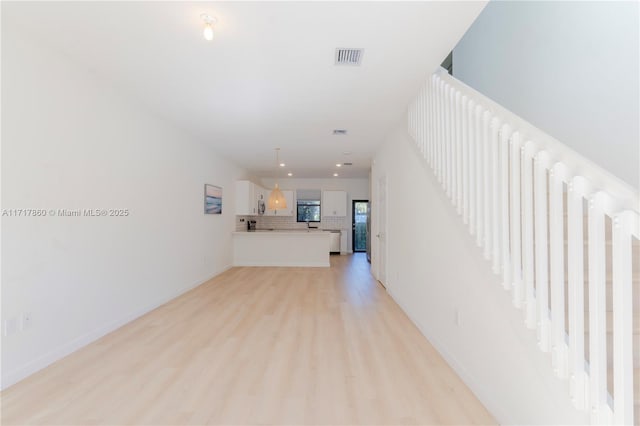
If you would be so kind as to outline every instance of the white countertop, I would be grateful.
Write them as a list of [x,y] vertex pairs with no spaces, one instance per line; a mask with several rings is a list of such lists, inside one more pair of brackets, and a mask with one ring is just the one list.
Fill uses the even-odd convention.
[[304,229],[296,230],[288,230],[277,229],[273,230],[267,230],[245,231],[236,231],[232,233],[235,235],[245,235],[243,234],[252,235],[299,235],[303,234],[312,235],[322,235],[330,233],[335,231],[315,229],[317,230],[308,230]]

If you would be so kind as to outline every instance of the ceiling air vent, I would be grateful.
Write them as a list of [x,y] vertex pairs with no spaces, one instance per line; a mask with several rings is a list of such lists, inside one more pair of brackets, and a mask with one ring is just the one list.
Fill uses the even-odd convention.
[[361,65],[362,58],[364,49],[344,48],[337,48],[335,55],[335,65],[352,65],[357,66]]
[[346,162],[342,164],[345,166],[351,166],[354,164],[351,162]]
[[347,130],[345,129],[334,129],[333,131],[333,135],[345,135],[347,134]]

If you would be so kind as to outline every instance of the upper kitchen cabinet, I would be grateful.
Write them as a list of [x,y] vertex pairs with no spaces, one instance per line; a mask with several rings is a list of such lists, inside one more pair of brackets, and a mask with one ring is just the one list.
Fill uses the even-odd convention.
[[270,193],[270,190],[267,190],[265,201],[267,208],[265,212],[265,216],[293,216],[296,209],[295,205],[294,192],[291,190],[281,190],[284,196],[287,204],[287,208],[285,209],[272,210],[268,209],[268,197]]
[[330,190],[322,191],[322,198],[321,211],[323,217],[343,217],[347,216],[347,195],[346,191]]
[[235,199],[235,215],[257,215],[258,203],[258,198],[260,187],[249,181],[245,180],[240,180],[235,183],[236,196]]

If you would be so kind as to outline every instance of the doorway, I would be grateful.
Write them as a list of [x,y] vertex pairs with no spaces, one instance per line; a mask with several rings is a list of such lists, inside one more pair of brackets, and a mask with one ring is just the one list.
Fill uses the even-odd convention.
[[376,237],[378,242],[377,265],[377,280],[384,286],[386,286],[386,261],[387,257],[386,242],[387,203],[386,199],[387,195],[387,181],[386,176],[381,176],[378,181],[378,195],[376,211],[377,215],[377,232]]
[[366,252],[369,241],[369,233],[367,224],[369,215],[369,200],[352,200],[352,242],[353,252]]

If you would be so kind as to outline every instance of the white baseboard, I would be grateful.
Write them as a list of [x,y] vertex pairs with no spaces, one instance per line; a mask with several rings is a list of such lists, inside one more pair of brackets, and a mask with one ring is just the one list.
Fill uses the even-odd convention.
[[163,305],[189,291],[201,285],[226,271],[233,266],[228,265],[221,270],[206,278],[179,289],[170,295],[157,300],[143,308],[127,315],[117,320],[103,326],[99,327],[88,333],[62,345],[14,370],[2,374],[2,382],[0,386],[0,390],[3,390],[22,380],[68,355],[93,342],[128,323]]
[[320,262],[312,262],[308,263],[302,262],[243,262],[236,262],[234,266],[241,267],[330,267],[330,263]]
[[502,408],[501,403],[492,396],[491,392],[485,391],[484,387],[476,380],[472,376],[457,359],[452,353],[448,351],[445,345],[434,336],[424,329],[420,323],[416,321],[411,313],[397,297],[392,293],[394,292],[387,286],[387,292],[390,296],[398,305],[411,321],[425,337],[434,347],[447,363],[468,387],[487,409],[496,419],[507,419],[508,417]]

